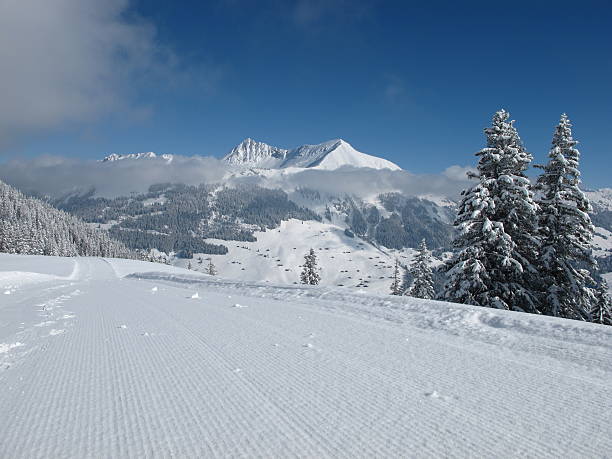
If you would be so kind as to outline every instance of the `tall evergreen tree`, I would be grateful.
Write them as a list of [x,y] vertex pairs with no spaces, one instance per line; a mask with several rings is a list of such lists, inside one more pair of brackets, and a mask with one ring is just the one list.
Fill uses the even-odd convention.
[[450,301],[518,311],[537,312],[537,297],[533,291],[530,279],[537,272],[532,260],[537,256],[536,219],[537,208],[525,172],[532,158],[524,149],[514,125],[514,121],[509,121],[509,114],[503,109],[493,115],[492,126],[485,129],[488,146],[475,154],[480,158],[477,167],[478,173],[473,175],[479,183],[464,191],[455,225],[460,233],[454,244],[458,250],[446,265],[447,279],[443,296]]
[[433,285],[433,277],[432,270],[430,265],[431,261],[431,254],[427,247],[425,239],[423,239],[420,243],[416,257],[411,265],[410,272],[413,278],[412,285],[406,292],[407,295],[418,298],[427,299],[433,299],[435,296],[435,291]]
[[395,262],[393,276],[393,280],[390,289],[390,295],[402,295],[403,291],[402,284],[402,277],[400,273],[400,265],[398,260],[396,257]]
[[610,297],[606,280],[602,279],[595,292],[594,305],[591,311],[591,318],[593,322],[608,325],[612,325],[612,301]]
[[321,278],[319,272],[317,265],[316,255],[314,249],[311,248],[308,254],[304,256],[305,260],[303,267],[300,278],[302,284],[313,285],[319,284]]
[[590,246],[594,230],[588,212],[592,210],[589,201],[579,188],[580,180],[579,164],[580,154],[576,146],[578,142],[572,138],[571,123],[564,113],[555,129],[548,164],[540,167],[544,171],[538,179],[536,187],[540,193],[538,199],[541,210],[540,219],[540,235],[541,239],[540,258],[540,268],[543,287],[543,314],[575,319],[588,320],[593,300],[593,292],[589,285],[595,283],[586,269],[581,269],[577,266],[595,266]]

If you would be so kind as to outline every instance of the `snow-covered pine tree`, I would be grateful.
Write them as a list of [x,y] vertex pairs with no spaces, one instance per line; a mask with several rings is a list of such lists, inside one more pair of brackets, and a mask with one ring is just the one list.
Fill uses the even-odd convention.
[[410,270],[413,279],[412,284],[405,294],[413,297],[425,299],[431,299],[435,298],[435,291],[433,285],[433,276],[430,264],[431,260],[431,254],[427,247],[425,239],[423,239],[419,246],[417,254],[411,265]]
[[579,188],[580,180],[579,163],[580,153],[575,147],[578,142],[572,138],[571,123],[564,113],[555,129],[548,163],[544,166],[537,166],[544,170],[538,178],[536,187],[539,192],[538,200],[541,210],[539,222],[541,243],[539,260],[543,291],[543,313],[549,315],[584,320],[588,320],[594,299],[593,289],[589,288],[594,282],[587,270],[578,268],[578,264],[585,266],[595,266],[590,246],[594,230],[588,213],[591,209],[589,201]]
[[217,274],[217,270],[215,266],[212,262],[212,260],[213,259],[209,258],[209,263],[206,270],[206,273],[212,276],[218,275]]
[[608,285],[605,279],[602,279],[595,292],[594,305],[591,311],[591,320],[596,323],[607,325],[612,325],[612,301],[609,294]]
[[393,280],[390,289],[390,294],[393,295],[398,295],[398,296],[403,294],[402,283],[402,277],[400,273],[401,268],[398,260],[396,257],[395,262],[393,276]]
[[460,233],[454,243],[457,251],[444,267],[448,277],[442,297],[450,301],[518,311],[537,312],[537,297],[534,293],[531,278],[537,272],[531,261],[537,256],[536,219],[537,206],[533,200],[530,184],[524,173],[532,158],[525,150],[507,111],[501,110],[493,115],[492,126],[485,129],[488,146],[475,154],[480,158],[477,167],[478,173],[473,175],[479,183],[464,191],[455,225]]
[[314,249],[311,248],[308,254],[304,256],[305,260],[301,274],[300,278],[302,284],[313,285],[319,284],[321,278],[318,270],[316,256]]

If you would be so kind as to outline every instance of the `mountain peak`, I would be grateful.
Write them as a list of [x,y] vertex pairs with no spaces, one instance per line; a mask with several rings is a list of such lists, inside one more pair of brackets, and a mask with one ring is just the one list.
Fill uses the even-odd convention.
[[315,145],[303,145],[291,150],[282,149],[247,138],[229,152],[222,160],[232,165],[248,166],[265,169],[314,168],[318,169],[331,170],[346,166],[396,170],[401,169],[397,165],[384,159],[362,153],[354,149],[351,144],[340,138],[334,139]]
[[387,160],[357,151],[351,144],[342,139],[333,139],[317,145],[303,145],[289,152],[285,161],[282,166],[284,168],[292,167],[305,168],[312,168],[326,170],[333,170],[345,166],[361,168],[400,170],[399,166]]
[[223,159],[226,162],[233,165],[240,165],[260,167],[273,167],[276,162],[284,159],[288,150],[283,149],[271,146],[265,143],[256,141],[251,138],[246,138],[229,152]]

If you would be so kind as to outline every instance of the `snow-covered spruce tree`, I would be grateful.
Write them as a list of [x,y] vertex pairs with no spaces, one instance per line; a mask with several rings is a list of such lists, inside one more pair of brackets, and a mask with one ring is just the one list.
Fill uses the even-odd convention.
[[476,154],[479,158],[477,173],[472,176],[478,179],[478,183],[463,192],[455,225],[460,234],[453,244],[458,250],[445,266],[447,277],[443,298],[450,301],[496,308],[537,313],[538,309],[537,296],[533,291],[532,279],[538,276],[534,261],[537,255],[536,218],[537,206],[534,201],[530,183],[524,173],[533,157],[524,148],[506,110],[500,110],[493,115],[492,126],[485,129],[488,145]]
[[594,299],[594,291],[588,286],[595,283],[587,270],[578,268],[578,264],[585,266],[595,266],[590,246],[594,229],[588,213],[591,209],[589,201],[579,188],[580,180],[579,163],[580,153],[575,147],[578,142],[572,138],[571,123],[564,113],[555,129],[548,163],[544,166],[537,166],[544,170],[538,178],[536,187],[539,192],[538,201],[541,211],[539,220],[541,244],[539,261],[543,294],[543,313],[548,315],[583,320],[588,320]]
[[215,266],[212,262],[212,260],[213,259],[209,258],[209,263],[206,270],[206,273],[212,276],[218,275],[217,274],[217,270]]
[[398,295],[398,296],[403,294],[402,281],[402,276],[400,272],[401,268],[399,262],[396,257],[393,275],[393,279],[392,283],[390,287],[390,294],[393,295]]
[[417,254],[410,268],[410,272],[413,279],[412,284],[405,294],[413,297],[425,299],[431,299],[435,298],[435,291],[433,285],[433,279],[432,270],[430,265],[431,259],[431,254],[427,247],[425,239],[423,239],[419,246]]
[[303,267],[300,278],[302,284],[312,285],[316,285],[320,283],[321,278],[318,270],[316,256],[314,249],[311,248],[308,254],[304,256],[305,260]]
[[595,292],[594,305],[591,311],[591,320],[596,323],[607,325],[612,325],[612,301],[608,289],[608,285],[605,279],[602,279]]

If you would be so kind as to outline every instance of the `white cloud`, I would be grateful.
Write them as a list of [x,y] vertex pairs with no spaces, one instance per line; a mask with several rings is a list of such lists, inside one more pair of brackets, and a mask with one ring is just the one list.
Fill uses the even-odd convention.
[[54,156],[44,156],[27,160],[14,160],[4,163],[0,169],[0,179],[26,192],[59,197],[75,192],[83,192],[94,188],[98,196],[112,197],[144,192],[153,184],[166,183],[181,183],[189,185],[198,185],[204,183],[224,183],[230,185],[242,183],[248,183],[270,188],[279,188],[289,191],[302,187],[315,189],[332,195],[350,194],[364,198],[370,198],[385,192],[397,191],[409,196],[432,195],[456,198],[469,183],[463,171],[470,169],[453,166],[439,174],[414,174],[410,172],[346,167],[331,171],[307,169],[301,172],[259,175],[231,176],[232,170],[221,160],[212,157],[175,155],[170,164],[162,158],[105,162],[65,158]]
[[474,174],[478,171],[474,167],[454,165],[447,168],[442,172],[444,176],[454,180],[464,180],[468,177],[468,173]]
[[378,170],[363,168],[344,167],[333,171],[309,169],[293,174],[276,175],[263,179],[252,179],[254,183],[273,188],[277,187],[287,190],[292,190],[298,187],[312,188],[324,193],[335,195],[351,194],[363,198],[371,198],[381,193],[390,192],[400,192],[408,196],[432,195],[448,197],[457,197],[462,189],[467,186],[467,180],[463,177],[450,177],[445,174],[416,174],[406,171]]
[[230,170],[224,162],[215,158],[198,156],[187,157],[176,155],[170,164],[162,159],[126,160],[109,162],[92,161],[43,156],[30,160],[14,160],[3,164],[0,170],[0,179],[24,191],[59,197],[77,191],[82,192],[94,188],[98,196],[110,197],[145,192],[152,184],[167,183],[181,183],[191,185],[206,183],[223,183],[228,184],[249,183],[271,188],[280,188],[290,192],[299,187],[311,188],[333,195],[349,194],[365,198],[370,198],[385,192],[397,191],[409,196],[432,195],[456,198],[468,182],[464,175],[457,173],[448,173],[449,169],[455,171],[454,166],[439,174],[415,174],[405,171],[378,170],[346,167],[331,171],[309,169],[295,173],[279,173],[268,176],[251,175],[230,177]]
[[141,83],[144,76],[166,72],[173,67],[173,54],[157,44],[153,25],[141,20],[126,20],[130,0],[0,0],[0,65],[2,69],[0,89],[0,145],[25,135],[75,122],[89,121],[112,112],[141,116],[148,108],[135,106],[130,99],[137,81]]
[[226,171],[226,165],[219,160],[211,157],[193,157],[175,156],[169,165],[164,159],[127,160],[108,162],[72,159],[53,156],[42,156],[31,160],[13,160],[3,164],[0,170],[0,179],[22,191],[55,197],[61,197],[67,194],[95,189],[97,196],[111,197],[128,195],[133,192],[140,193],[147,191],[150,185],[162,183],[182,183],[192,185],[222,181]]

